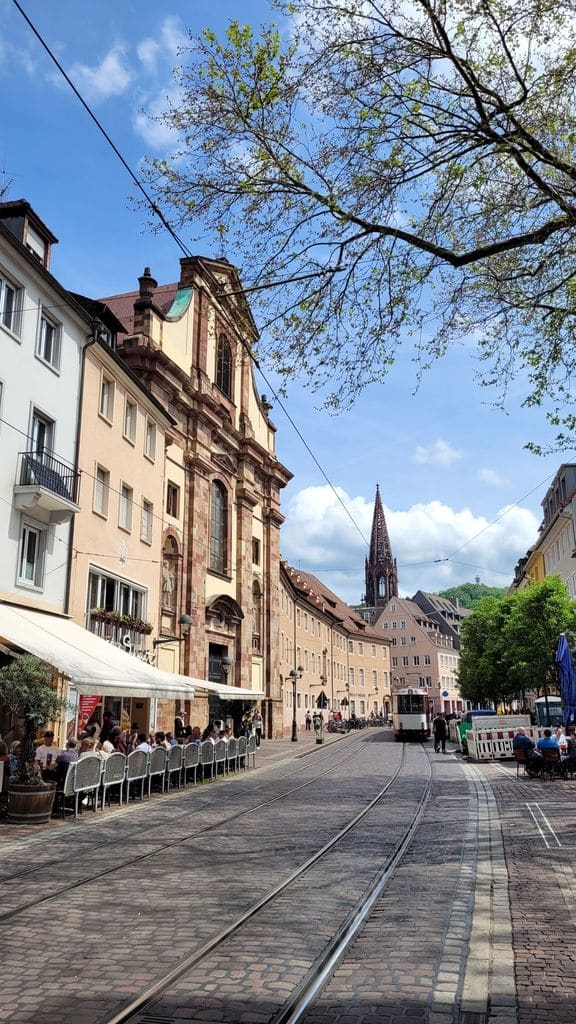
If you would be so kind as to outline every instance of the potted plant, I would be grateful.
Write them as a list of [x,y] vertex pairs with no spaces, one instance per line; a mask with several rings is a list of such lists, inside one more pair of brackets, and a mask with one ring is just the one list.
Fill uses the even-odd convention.
[[65,701],[58,696],[52,684],[53,667],[30,653],[13,659],[7,666],[0,669],[0,702],[8,706],[12,712],[23,720],[23,733],[16,759],[16,767],[12,770],[8,790],[8,823],[39,824],[49,820],[55,795],[56,783],[45,783],[42,779],[40,767],[35,758],[34,740],[40,727],[54,720],[65,706]]

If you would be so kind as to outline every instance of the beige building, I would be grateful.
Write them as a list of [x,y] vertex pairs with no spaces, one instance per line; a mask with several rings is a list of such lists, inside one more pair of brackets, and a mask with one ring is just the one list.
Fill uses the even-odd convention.
[[540,581],[549,575],[557,575],[565,582],[572,597],[576,596],[576,464],[562,464],[555,476],[542,501],[543,517],[536,542],[516,565],[514,579],[509,592],[526,587],[531,580]]
[[[161,610],[160,591],[164,521],[164,504],[166,452],[170,450],[172,419],[115,352],[116,331],[122,327],[103,307],[99,312],[103,325],[95,343],[85,350],[79,444],[80,487],[79,502],[81,509],[75,520],[71,563],[69,612],[75,621],[96,635],[151,665],[155,663],[154,639],[159,635]],[[151,726],[172,729],[174,719],[174,701],[151,700],[147,695],[133,695],[123,699],[117,692],[101,694],[101,710],[110,710],[117,721],[125,723],[137,722],[144,732]]]
[[345,717],[368,718],[371,714],[388,716],[390,709],[390,642],[313,575],[296,569],[282,561],[280,580],[280,676],[283,710],[283,735],[289,736],[295,725],[297,732],[305,728],[307,713],[313,714],[317,707],[323,707],[326,722],[330,713],[340,713]]

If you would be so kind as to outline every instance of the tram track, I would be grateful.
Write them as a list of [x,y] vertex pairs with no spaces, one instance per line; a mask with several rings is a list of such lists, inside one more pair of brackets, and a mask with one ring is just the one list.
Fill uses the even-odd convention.
[[[376,737],[358,739],[346,755],[301,784],[254,804],[245,805],[217,821],[211,820],[203,825],[142,852],[101,870],[82,877],[43,896],[29,900],[0,914],[0,922],[5,923],[13,920],[25,911],[34,909],[67,894],[160,855],[178,846],[201,838],[207,834],[226,829],[247,815],[252,815],[272,805],[283,802],[354,761],[362,745],[373,742]],[[62,865],[62,856],[0,878],[0,885],[33,876],[54,865]],[[126,845],[126,835],[114,841],[106,840],[81,850],[79,857],[88,857],[98,852],[99,848]],[[148,843],[152,832],[167,828],[165,822],[151,828],[144,827],[130,834],[129,840],[135,842],[143,835]],[[280,782],[298,775],[309,766],[305,765],[274,780]],[[270,778],[253,788],[259,790],[270,786]],[[180,820],[189,817],[189,810],[177,816]]]
[[[205,998],[209,1004],[203,1015],[214,1005],[213,988],[205,979],[221,978],[231,963],[239,965],[236,975],[244,969],[247,979],[266,970],[265,960],[277,965],[285,960],[293,977],[295,963],[300,965],[300,976],[286,995],[286,984],[272,982],[257,1008],[268,1015],[269,1024],[295,1024],[300,1021],[364,926],[409,847],[423,817],[431,792],[432,766],[429,758],[417,758],[403,746],[399,765],[375,796],[324,844],[236,918],[197,949],[190,952],[112,1016],[100,1020],[102,1024],[167,1024],[173,1020],[173,1005],[193,1006]],[[333,913],[334,925],[320,927],[320,916],[314,937],[302,935],[295,925],[303,893],[313,894],[324,914]],[[326,877],[337,878],[354,863],[357,848],[362,851],[363,861],[345,898],[321,884]],[[220,1008],[215,1019],[233,1022],[241,1012],[254,1008],[254,1004]],[[406,821],[393,822],[397,788],[406,790],[399,795],[409,809]],[[290,941],[300,947],[285,952],[283,921],[290,930]],[[412,776],[406,772],[406,761],[413,759]],[[237,978],[238,999],[242,1000],[242,981]],[[380,831],[388,824],[390,835],[384,838]],[[257,936],[265,935],[266,949],[262,948]],[[257,950],[254,962],[249,958],[251,949]],[[427,769],[426,778],[422,779],[424,765]],[[275,977],[280,967],[270,974]]]

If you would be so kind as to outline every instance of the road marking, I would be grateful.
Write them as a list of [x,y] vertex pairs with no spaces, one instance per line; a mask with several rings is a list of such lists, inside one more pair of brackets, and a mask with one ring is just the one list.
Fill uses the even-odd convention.
[[535,823],[538,830],[547,848],[550,849],[551,845],[533,809],[534,807],[554,841],[558,847],[562,846],[560,839],[542,809],[538,803],[528,803],[527,801],[526,806]]

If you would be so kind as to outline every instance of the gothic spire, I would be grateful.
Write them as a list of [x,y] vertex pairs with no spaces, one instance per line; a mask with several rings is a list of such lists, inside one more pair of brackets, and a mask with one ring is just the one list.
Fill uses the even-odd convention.
[[383,607],[392,596],[398,596],[397,560],[393,558],[386,522],[379,491],[379,485],[377,483],[369,556],[365,563],[365,577],[366,587],[365,602],[370,607]]

